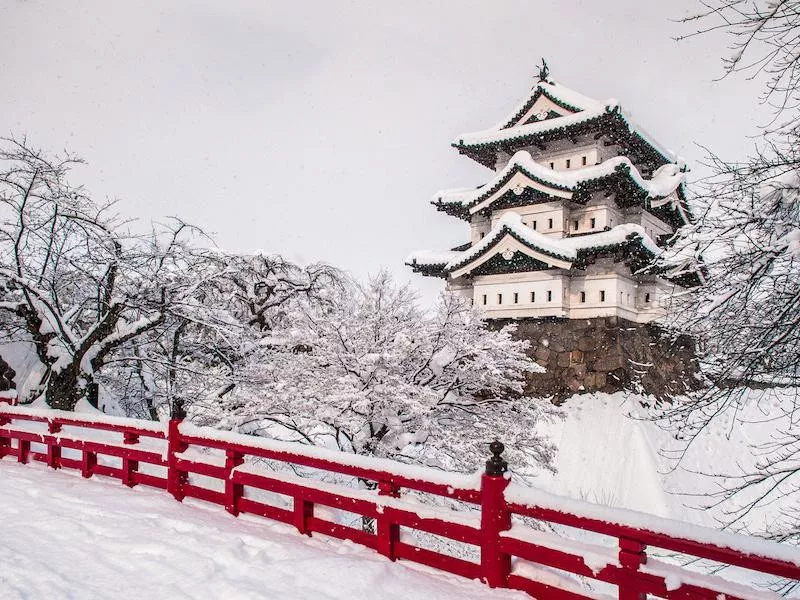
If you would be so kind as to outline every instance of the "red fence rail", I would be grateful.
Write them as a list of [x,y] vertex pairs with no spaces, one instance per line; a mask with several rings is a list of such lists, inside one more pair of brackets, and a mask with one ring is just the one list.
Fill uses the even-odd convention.
[[[177,499],[195,498],[219,505],[232,514],[250,513],[292,525],[302,534],[318,533],[363,544],[392,560],[409,560],[473,579],[481,579],[492,587],[520,589],[538,598],[571,599],[618,597],[622,600],[642,599],[647,595],[682,600],[691,598],[759,600],[778,596],[759,589],[657,560],[647,552],[651,548],[746,569],[762,575],[800,580],[800,551],[793,547],[645,515],[557,497],[510,482],[500,443],[493,443],[485,474],[470,476],[199,427],[183,422],[181,414],[175,414],[168,424],[0,405],[0,459],[43,462],[53,468],[77,469],[86,478],[98,475],[116,478],[127,486],[146,485],[166,490]],[[476,560],[417,544],[413,536],[401,536],[401,528],[431,534],[476,548]],[[319,514],[318,507],[329,507],[371,519],[375,526],[368,530],[343,524]],[[263,459],[313,470],[312,477],[266,469],[253,459]],[[371,482],[374,489],[357,489],[340,482],[322,482],[318,476],[328,474]],[[613,541],[613,545],[569,539],[566,527]],[[457,501],[449,508],[422,504],[410,492]],[[264,491],[291,499],[284,507],[257,496]],[[609,592],[591,591],[580,578],[596,581]],[[537,527],[536,523],[554,524],[555,528]]]

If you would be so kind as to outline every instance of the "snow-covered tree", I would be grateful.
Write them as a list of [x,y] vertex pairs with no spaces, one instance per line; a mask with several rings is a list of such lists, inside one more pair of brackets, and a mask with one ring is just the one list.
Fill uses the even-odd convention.
[[218,404],[195,408],[220,419],[220,425],[305,443],[334,447],[350,453],[394,458],[461,470],[475,468],[485,459],[487,442],[500,436],[515,456],[514,465],[529,465],[531,469],[550,468],[554,449],[537,431],[538,421],[553,414],[548,404],[521,397],[525,373],[541,369],[525,355],[526,342],[513,340],[511,327],[491,330],[476,311],[454,295],[442,295],[432,315],[422,310],[414,293],[407,287],[397,287],[385,272],[361,286],[351,281],[325,303],[303,303],[286,327],[276,328],[259,362],[252,362],[248,383],[225,405]]
[[208,269],[216,272],[214,278],[206,278],[199,299],[203,307],[196,307],[191,315],[170,315],[162,326],[122,346],[116,357],[117,368],[103,382],[127,414],[154,419],[160,414],[167,414],[174,401],[212,405],[226,399],[240,385],[259,373],[264,355],[261,348],[272,343],[274,329],[289,326],[300,302],[311,307],[324,304],[340,289],[343,276],[337,269],[318,263],[302,266],[275,254],[235,254],[216,250],[205,253]]
[[[797,111],[800,37],[800,1],[704,0],[702,13],[685,20],[700,27],[698,34],[722,29],[732,37],[731,54],[725,60],[726,74],[745,71],[758,78],[767,73],[762,100],[772,106],[774,119],[758,138],[753,156],[742,160],[729,160],[710,153],[706,164],[712,175],[695,186],[695,222],[680,231],[675,244],[664,259],[669,267],[700,273],[704,284],[672,298],[671,325],[677,332],[695,335],[705,371],[716,384],[699,393],[675,400],[660,417],[682,443],[677,456],[703,431],[713,426],[746,430],[752,424],[739,415],[759,413],[776,426],[771,440],[760,440],[753,449],[757,460],[737,473],[707,473],[719,477],[720,489],[709,498],[720,504],[728,526],[783,541],[799,541],[797,499],[800,495],[800,430],[797,425],[800,354],[800,131]],[[773,506],[772,518],[758,522],[753,518],[766,506]],[[763,393],[752,393],[747,386],[767,387]]]
[[52,408],[72,410],[81,397],[97,403],[97,376],[117,349],[159,327],[170,317],[191,315],[202,304],[197,295],[207,277],[217,276],[213,270],[209,273],[206,260],[188,243],[197,230],[178,220],[154,226],[149,234],[135,236],[124,231],[122,222],[111,213],[111,203],[96,204],[82,189],[68,184],[68,169],[80,161],[71,155],[53,159],[30,147],[25,140],[0,139],[0,310],[6,314],[2,334],[33,343],[41,367],[26,387],[27,401],[42,395]]
[[696,29],[679,37],[678,40],[717,31],[724,32],[730,40],[730,52],[722,58],[726,75],[744,73],[751,77],[764,77],[765,87],[761,100],[770,104],[778,115],[798,108],[800,84],[800,38],[797,34],[800,0],[699,0],[700,10],[681,20]]

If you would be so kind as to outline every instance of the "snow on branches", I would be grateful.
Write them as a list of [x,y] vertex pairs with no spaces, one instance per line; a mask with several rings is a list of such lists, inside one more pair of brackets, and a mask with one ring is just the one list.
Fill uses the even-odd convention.
[[68,169],[81,161],[71,156],[51,158],[31,148],[24,140],[0,139],[0,312],[4,313],[4,337],[31,342],[42,366],[33,374],[38,380],[25,385],[29,400],[40,395],[54,408],[71,410],[83,396],[97,403],[97,377],[112,353],[127,343],[162,325],[170,316],[191,313],[199,303],[196,294],[206,274],[188,241],[197,230],[176,219],[155,228],[147,235],[138,236],[125,232],[119,219],[111,214],[112,204],[97,204],[82,191],[67,182]]
[[522,455],[515,463],[550,468],[554,448],[537,433],[537,421],[553,414],[546,404],[521,397],[525,373],[541,369],[524,354],[527,342],[513,340],[510,327],[499,330],[488,328],[478,313],[454,295],[444,294],[431,315],[421,310],[413,292],[407,287],[397,287],[384,272],[364,286],[349,281],[329,303],[300,303],[285,328],[276,329],[263,348],[261,361],[251,362],[248,381],[228,403],[195,407],[209,419],[217,418],[221,426],[296,441],[332,447],[356,454],[395,458],[459,470],[474,469],[485,457],[485,443],[499,435]]

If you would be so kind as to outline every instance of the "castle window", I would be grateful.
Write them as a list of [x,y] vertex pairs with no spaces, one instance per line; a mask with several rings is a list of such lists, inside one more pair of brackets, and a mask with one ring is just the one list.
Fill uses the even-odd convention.
[[596,226],[596,220],[595,218],[591,218],[590,221],[590,226],[593,230]]
[[548,229],[552,229],[553,227],[553,219],[551,218],[549,219],[548,220]]
[[553,169],[554,169],[554,162],[550,162],[550,168]]
[[552,291],[548,290],[547,293],[547,301],[550,302],[552,301]]
[[532,227],[535,231],[537,228],[537,222],[535,219],[532,223]]
[[502,293],[499,293],[497,296],[497,303],[498,305],[502,304],[503,297]]
[[519,300],[519,295],[516,291],[513,296],[514,300],[514,303],[517,304]]
[[571,161],[570,159],[566,159],[566,168],[569,169],[571,165]]
[[485,305],[487,304],[487,296],[485,293],[482,297],[482,304]]
[[630,294],[629,292],[626,296],[626,302],[629,306],[630,304]]
[[586,166],[587,164],[587,156],[583,155],[585,156],[582,156],[582,166]]
[[535,302],[535,291],[531,291],[533,292],[530,292],[530,302],[533,303]]
[[605,302],[606,297],[605,299],[606,293],[605,295],[605,290],[600,290],[600,301],[603,302]]
[[586,301],[586,293],[585,291],[581,291],[580,294],[580,301],[581,303],[585,303]]
[[579,226],[579,222],[578,220],[574,220],[573,223],[573,228],[576,232],[578,230]]
[[648,303],[650,302],[650,293],[646,293],[645,296],[645,302]]
[[483,239],[485,237],[486,233],[484,232],[480,232],[480,238]]

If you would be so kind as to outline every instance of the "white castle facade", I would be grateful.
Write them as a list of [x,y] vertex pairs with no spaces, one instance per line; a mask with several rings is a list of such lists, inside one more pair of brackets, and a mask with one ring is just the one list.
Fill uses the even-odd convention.
[[662,316],[661,300],[681,282],[654,268],[652,264],[676,229],[689,220],[689,214],[684,195],[685,166],[638,127],[615,101],[598,102],[548,80],[546,71],[527,97],[508,119],[488,130],[460,135],[453,144],[460,152],[494,171],[487,183],[474,189],[445,190],[436,194],[433,203],[438,209],[470,224],[470,242],[445,252],[419,251],[409,256],[407,263],[417,272],[446,279],[448,289],[470,298],[492,318],[558,317],[576,319],[616,316],[640,324]]

